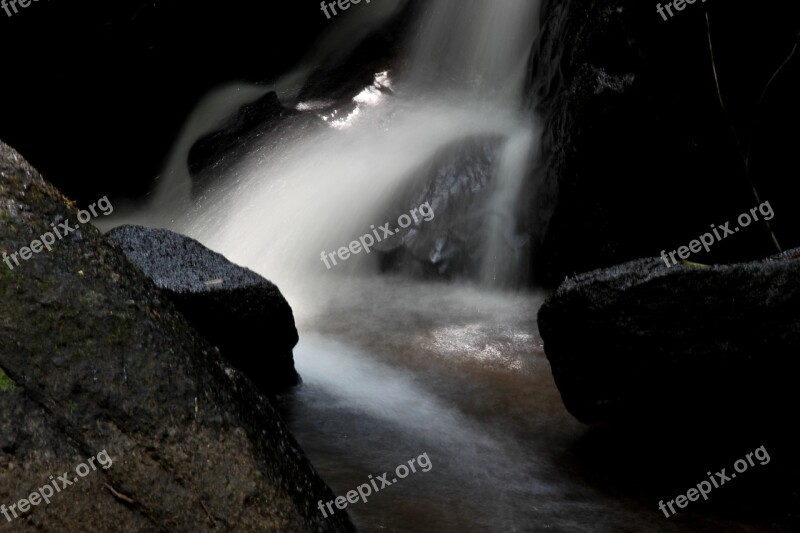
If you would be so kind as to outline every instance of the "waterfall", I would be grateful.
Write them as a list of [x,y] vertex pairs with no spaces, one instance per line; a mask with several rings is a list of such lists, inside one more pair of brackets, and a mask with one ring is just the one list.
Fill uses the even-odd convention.
[[523,245],[527,244],[527,237],[517,233],[518,200],[521,196],[523,182],[530,164],[537,137],[531,127],[522,127],[510,133],[503,149],[497,174],[496,188],[489,205],[491,216],[484,235],[484,251],[481,264],[480,279],[483,284],[494,286],[517,286],[524,282],[528,263],[522,255]]
[[[485,233],[481,277],[487,284],[515,278],[507,244],[518,239],[514,213],[533,147],[537,142],[531,118],[520,110],[521,92],[529,51],[535,35],[537,2],[525,0],[480,1],[436,0],[424,6],[419,23],[407,43],[409,66],[404,72],[376,73],[376,82],[399,88],[392,98],[368,89],[345,116],[323,116],[332,127],[300,135],[281,133],[278,139],[266,140],[255,155],[220,179],[214,192],[193,205],[188,193],[190,180],[186,167],[187,151],[199,136],[216,128],[231,109],[275,89],[284,105],[298,106],[296,97],[314,62],[332,60],[334,50],[352,50],[368,29],[378,27],[406,4],[401,0],[360,6],[357,14],[321,40],[322,46],[299,67],[269,88],[235,84],[218,90],[205,99],[187,123],[160,181],[159,191],[148,207],[121,221],[168,227],[192,236],[236,262],[248,266],[289,290],[326,271],[320,260],[321,251],[336,250],[369,231],[370,226],[383,224],[386,210],[396,207],[404,211],[417,206],[393,206],[393,199],[410,178],[447,145],[473,137],[494,136],[503,139],[490,209],[495,215]],[[339,271],[375,271],[375,255],[362,256]],[[353,26],[357,21],[362,29],[357,32]]]
[[[367,472],[380,472],[409,453],[431,452],[437,474],[399,484],[392,498],[378,498],[351,511],[358,521],[377,526],[393,516],[412,530],[437,530],[427,517],[407,518],[419,501],[433,502],[456,523],[455,530],[515,530],[532,522],[521,502],[551,498],[554,489],[543,470],[529,462],[529,447],[518,442],[514,432],[468,409],[478,378],[507,384],[486,402],[504,405],[512,387],[536,364],[530,318],[539,304],[531,294],[510,294],[493,287],[512,285],[521,275],[524,251],[517,215],[539,135],[530,112],[521,106],[528,55],[535,36],[537,0],[420,0],[417,24],[406,37],[404,58],[395,70],[374,73],[374,83],[343,105],[300,100],[301,90],[316,64],[335,62],[406,4],[402,0],[356,5],[332,22],[332,31],[304,63],[270,87],[237,84],[210,93],[188,121],[161,178],[161,186],[150,204],[123,221],[167,227],[191,236],[235,262],[248,267],[276,283],[292,306],[301,340],[294,350],[295,365],[305,381],[289,398],[291,430],[333,488],[342,494]],[[360,254],[328,271],[319,254],[334,251],[418,205],[407,205],[409,193],[446,154],[490,145],[497,151],[480,170],[494,166],[489,180],[481,180],[474,209],[487,223],[473,233],[479,245],[478,272],[481,287],[462,283],[426,283],[400,276],[379,276],[378,253]],[[283,106],[319,116],[319,128],[285,128],[257,139],[249,154],[194,199],[186,160],[190,148],[200,136],[216,129],[231,110],[265,95],[274,90]],[[485,511],[477,517],[468,514],[474,507]],[[445,207],[434,222],[449,215]]]
[[528,0],[435,0],[428,4],[418,31],[411,44],[412,56],[410,78],[416,83],[469,88],[476,92],[501,96],[509,101],[519,98],[523,83],[528,56],[538,24],[538,1]]

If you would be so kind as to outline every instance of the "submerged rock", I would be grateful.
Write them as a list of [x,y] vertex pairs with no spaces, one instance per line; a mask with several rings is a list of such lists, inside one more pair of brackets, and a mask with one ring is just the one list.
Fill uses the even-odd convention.
[[581,421],[649,421],[655,424],[683,424],[690,420],[734,420],[740,425],[745,419],[784,420],[793,414],[797,399],[795,379],[800,368],[800,276],[800,249],[765,260],[744,264],[706,267],[674,266],[669,269],[661,259],[643,259],[567,279],[543,305],[538,316],[539,328],[556,382],[568,410]]
[[[318,500],[331,500],[334,496],[309,463],[269,400],[212,348],[141,271],[88,224],[13,269],[0,263],[0,369],[0,409],[5,414],[0,422],[0,503],[16,503],[64,472],[73,480],[76,466],[104,450],[114,463],[107,469],[98,468],[56,494],[49,503],[32,507],[13,522],[47,531],[354,531],[343,512],[324,519],[316,507]],[[13,253],[51,229],[50,224],[76,220],[76,210],[14,151],[0,142],[0,252]]]
[[220,349],[221,353],[265,392],[281,392],[299,383],[299,377],[294,367],[292,349],[299,340],[291,308],[279,290],[274,284],[246,268],[233,264],[220,254],[210,250],[195,240],[168,230],[129,226],[122,226],[109,232],[106,237],[121,248],[125,255],[173,301],[178,309],[203,336]]

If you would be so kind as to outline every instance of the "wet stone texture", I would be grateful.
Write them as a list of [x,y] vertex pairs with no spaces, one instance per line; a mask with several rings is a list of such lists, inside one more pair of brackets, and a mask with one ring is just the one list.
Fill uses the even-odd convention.
[[678,265],[668,268],[661,259],[645,259],[583,274],[565,281],[539,310],[538,322],[555,379],[569,412],[585,422],[638,420],[660,410],[680,411],[683,421],[693,417],[758,414],[759,418],[786,416],[796,403],[797,395],[791,383],[800,368],[797,354],[800,349],[800,263],[794,259],[800,252],[796,250],[765,260],[745,264],[704,267]]
[[233,264],[223,256],[210,250],[195,240],[168,230],[123,225],[106,234],[107,239],[119,246],[130,260],[140,268],[175,304],[179,310],[201,334],[220,350],[224,357],[267,393],[284,392],[300,382],[294,366],[292,349],[299,340],[291,308],[277,286],[249,269]]
[[[316,501],[333,499],[333,494],[312,468],[269,401],[197,334],[156,287],[93,227],[80,225],[78,230],[12,270],[0,263],[0,409],[0,503],[12,505],[65,471],[73,478],[76,466],[105,449],[114,462],[109,469],[99,468],[57,494],[48,506],[40,504],[10,524],[0,517],[0,526],[19,527],[24,521],[44,531],[353,531],[353,527],[342,513],[325,520],[316,508]],[[14,253],[50,229],[50,222],[77,221],[75,209],[13,150],[0,142],[0,253]]]

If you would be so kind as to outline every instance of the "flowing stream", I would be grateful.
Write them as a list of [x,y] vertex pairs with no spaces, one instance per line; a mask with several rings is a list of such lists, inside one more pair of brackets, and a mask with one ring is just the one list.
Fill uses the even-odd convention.
[[[124,220],[181,231],[277,283],[295,311],[301,339],[294,356],[304,384],[281,401],[291,429],[324,479],[341,495],[387,471],[426,452],[433,467],[427,472],[418,471],[347,509],[361,531],[661,531],[659,517],[637,503],[610,498],[586,487],[563,454],[584,431],[564,410],[542,350],[535,319],[541,295],[497,288],[520,276],[501,241],[513,233],[521,188],[538,144],[537,124],[521,104],[527,61],[537,29],[537,0],[430,0],[407,43],[408,67],[402,72],[375,73],[377,86],[392,88],[392,97],[368,87],[354,101],[354,110],[323,117],[330,127],[308,133],[285,132],[262,145],[200,201],[192,200],[185,158],[192,143],[243,104],[274,89],[285,106],[312,109],[316,103],[296,100],[312,64],[353,48],[365,34],[395,14],[405,2],[384,0],[356,6],[335,21],[315,54],[272,87],[232,84],[209,95],[188,121],[161,178],[155,198]],[[374,255],[361,255],[329,272],[320,260],[320,252],[342,247],[385,221],[390,208],[409,209],[392,203],[400,189],[441,149],[463,139],[492,135],[502,139],[479,272],[475,282],[432,282],[379,274]]]

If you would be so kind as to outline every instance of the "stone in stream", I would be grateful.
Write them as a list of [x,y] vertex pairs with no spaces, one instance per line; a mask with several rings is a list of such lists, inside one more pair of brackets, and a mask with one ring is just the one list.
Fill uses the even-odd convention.
[[[317,474],[289,432],[270,400],[233,368],[194,329],[162,292],[92,225],[87,225],[12,270],[0,263],[0,436],[0,504],[15,504],[62,473],[78,481],[55,494],[47,505],[40,503],[18,518],[11,515],[11,531],[25,526],[42,531],[269,531],[316,532],[355,531],[346,514],[338,512],[325,520],[317,509],[317,501],[329,501],[335,496]],[[51,229],[49,224],[76,220],[77,211],[17,153],[0,142],[0,252],[13,253]],[[108,469],[89,470],[80,480],[78,466],[104,450],[113,462]]]
[[106,234],[108,240],[119,246],[128,258],[170,298],[198,332],[220,349],[221,353],[265,392],[282,392],[299,383],[299,378],[294,366],[292,349],[299,340],[291,308],[279,290],[274,284],[248,269],[234,264],[221,255],[210,250],[195,240],[168,230],[123,225]]
[[657,424],[685,423],[690,420],[719,420],[733,418],[738,425],[746,419],[780,420],[792,415],[797,401],[796,382],[800,364],[800,265],[800,249],[763,260],[744,264],[699,267],[678,265],[668,268],[661,259],[643,259],[569,278],[548,298],[538,313],[539,328],[556,383],[568,410],[582,422],[651,422]]

